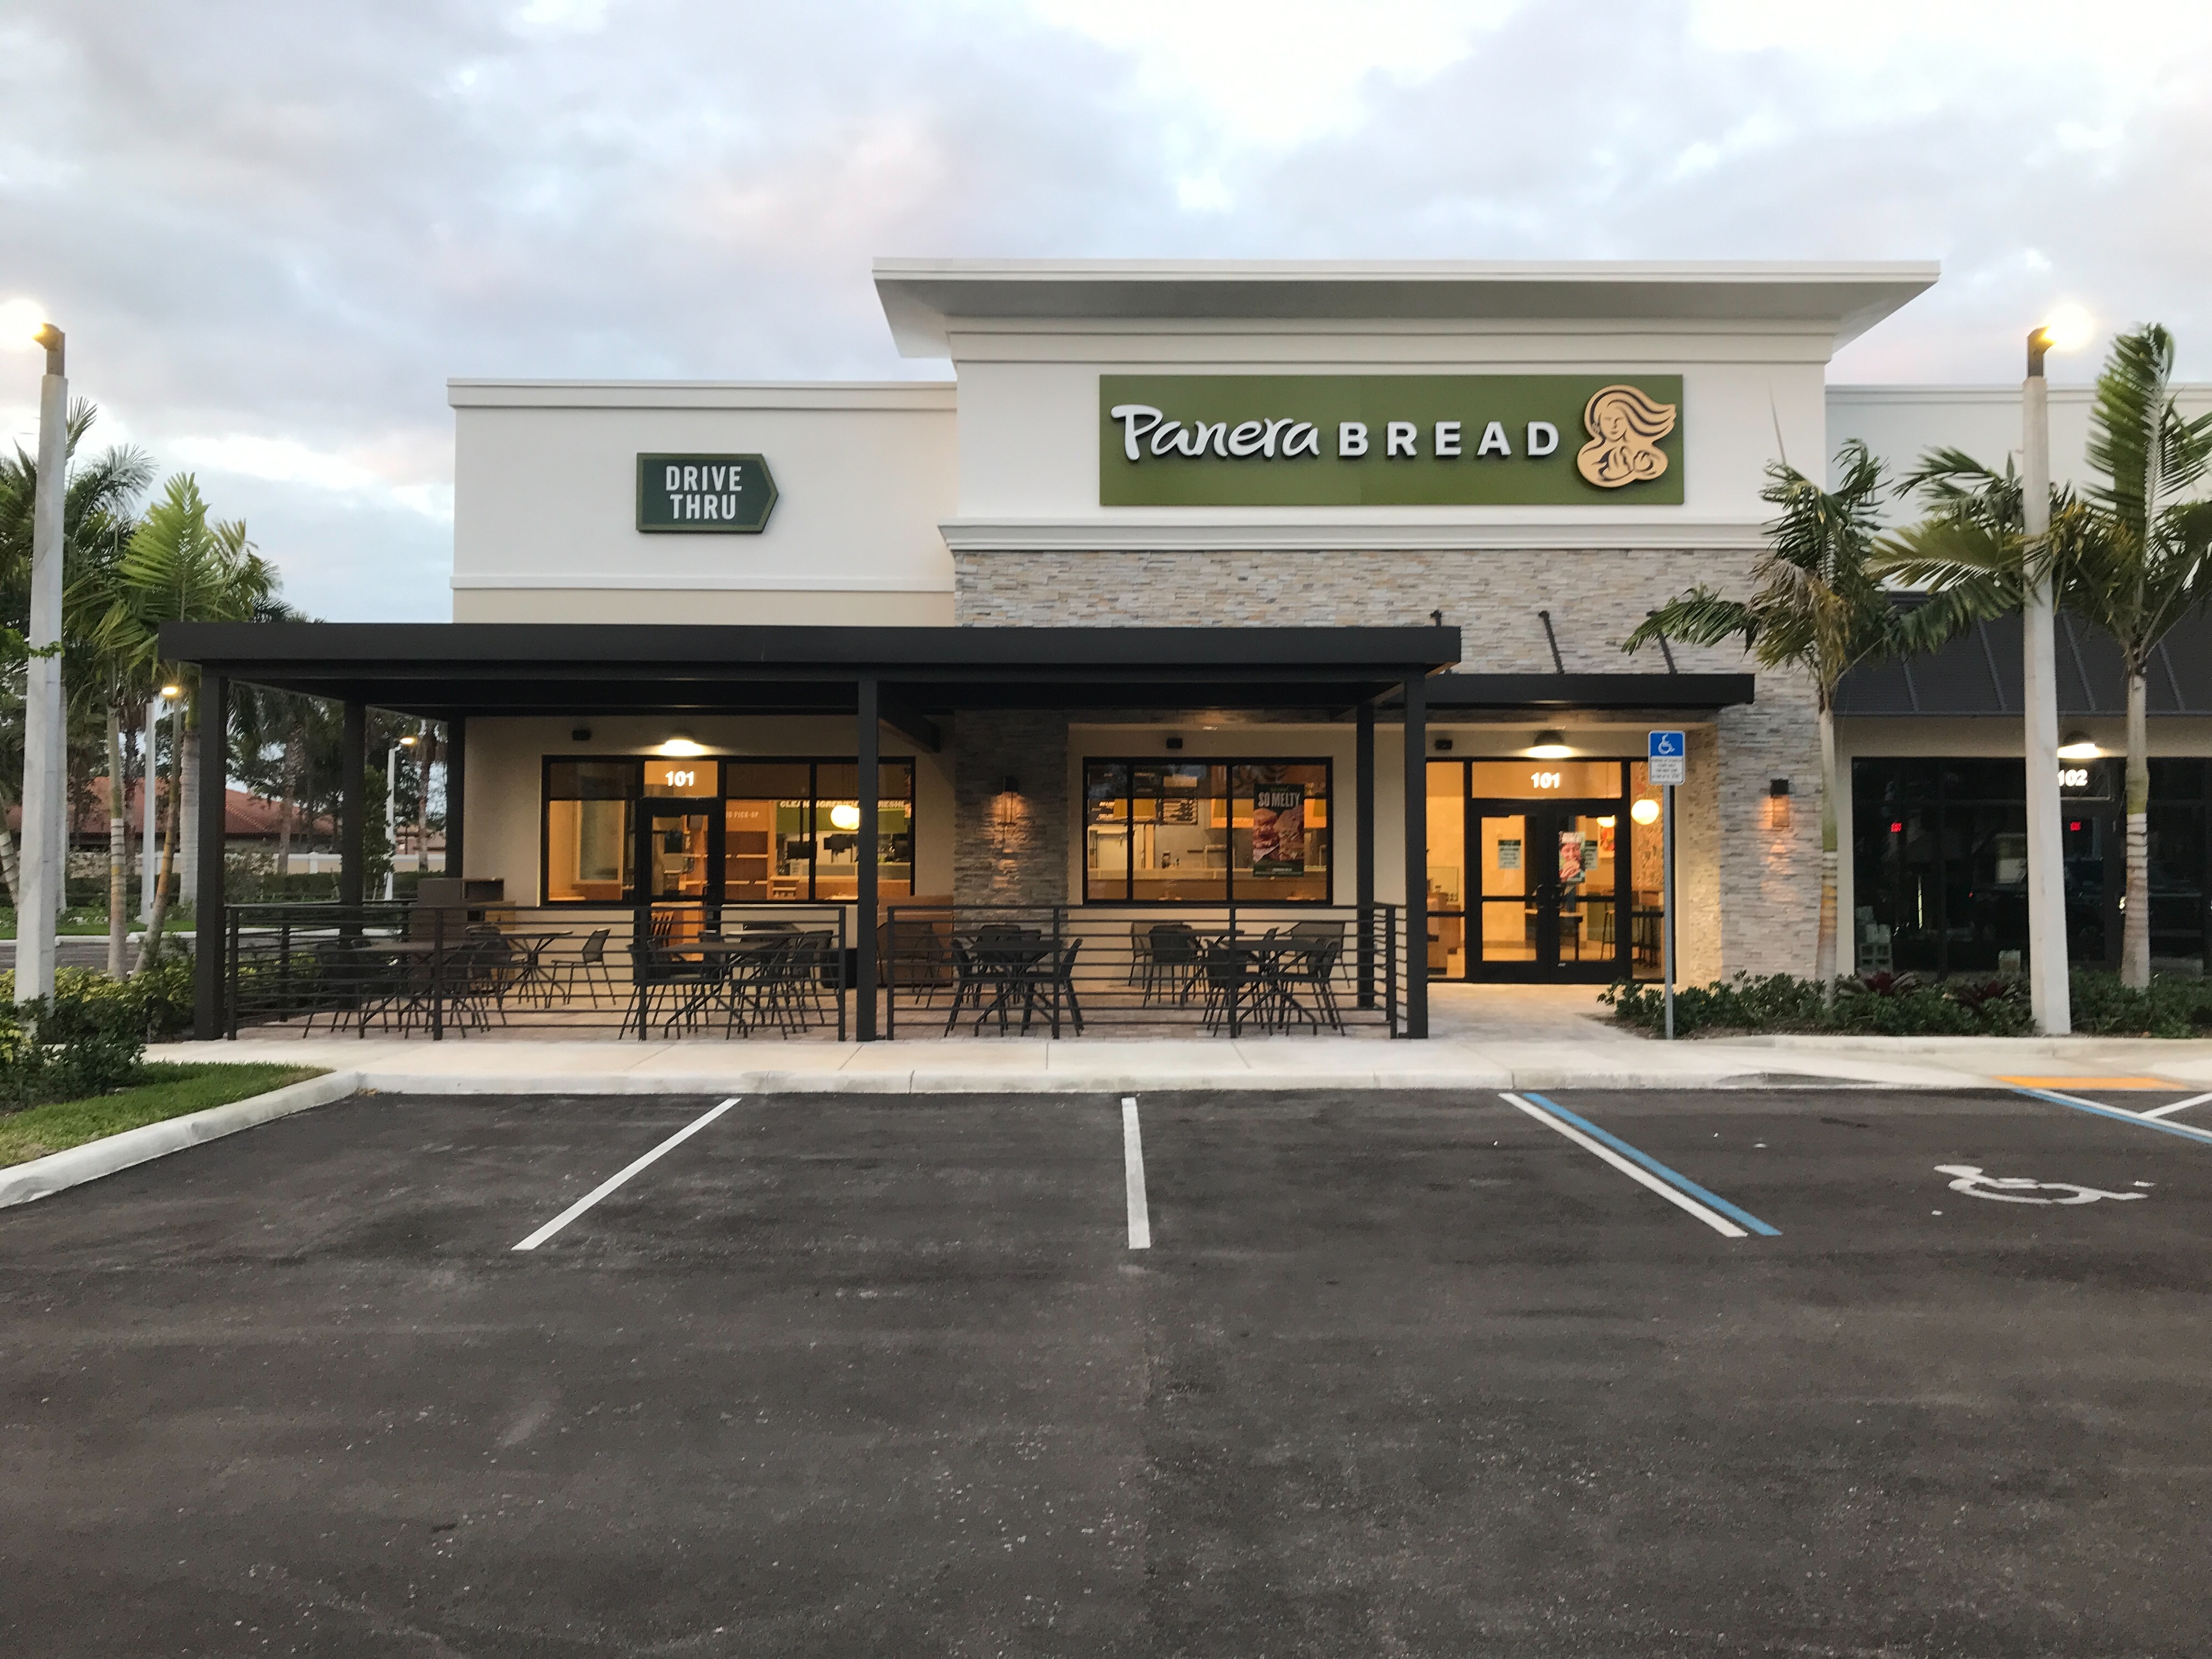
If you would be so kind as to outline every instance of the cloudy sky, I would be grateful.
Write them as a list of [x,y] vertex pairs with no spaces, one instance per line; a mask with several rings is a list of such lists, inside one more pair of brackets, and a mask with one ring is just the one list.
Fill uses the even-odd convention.
[[[2212,7],[2199,0],[911,0],[905,5],[619,0],[8,0],[0,7],[0,297],[33,295],[70,331],[73,390],[102,404],[102,436],[144,445],[166,469],[185,469],[283,565],[294,600],[332,619],[441,619],[448,613],[452,432],[445,378],[477,374],[752,378],[942,376],[947,366],[896,357],[867,276],[875,254],[1504,258],[1940,258],[1940,287],[1837,359],[1838,380],[2014,380],[2024,329],[2063,301],[2113,326],[2156,318],[2178,330],[2191,377],[2212,377]],[[0,438],[32,431],[37,359],[0,355]],[[2056,378],[2087,378],[2095,352],[2052,365]]]

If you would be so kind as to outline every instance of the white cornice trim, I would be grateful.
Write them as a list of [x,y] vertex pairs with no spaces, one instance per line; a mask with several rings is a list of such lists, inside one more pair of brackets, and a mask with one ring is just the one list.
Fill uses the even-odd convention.
[[1212,519],[1101,520],[1097,519],[954,519],[939,526],[952,552],[1060,551],[1267,551],[1327,553],[1343,550],[1740,550],[1764,546],[1763,527],[1753,521],[1555,520],[1378,520],[1307,515],[1296,520]]
[[952,592],[954,585],[949,579],[872,577],[771,576],[678,573],[615,575],[597,574],[525,572],[452,576],[448,586],[456,590],[681,591],[808,592]]
[[447,380],[448,404],[455,408],[615,409],[742,410],[861,410],[910,412],[951,411],[956,406],[957,386],[951,381],[750,381],[605,380],[456,378]]

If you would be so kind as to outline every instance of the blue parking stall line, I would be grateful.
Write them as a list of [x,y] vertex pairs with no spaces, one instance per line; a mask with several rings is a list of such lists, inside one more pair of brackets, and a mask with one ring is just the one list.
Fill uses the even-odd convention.
[[2027,1097],[2212,1146],[2212,1133],[2182,1124],[2179,1124],[2046,1090],[2015,1085],[2013,1091]]
[[1733,1219],[1753,1232],[1763,1237],[1779,1237],[1779,1231],[1669,1168],[1625,1140],[1540,1094],[1522,1090],[1523,1097],[1557,1115],[1559,1118],[1602,1142],[1687,1194]]

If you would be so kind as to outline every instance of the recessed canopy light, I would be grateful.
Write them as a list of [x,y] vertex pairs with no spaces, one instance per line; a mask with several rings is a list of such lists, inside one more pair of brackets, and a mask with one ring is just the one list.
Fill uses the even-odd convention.
[[1528,752],[1530,757],[1547,760],[1568,758],[1572,752],[1559,731],[1547,730],[1540,732]]

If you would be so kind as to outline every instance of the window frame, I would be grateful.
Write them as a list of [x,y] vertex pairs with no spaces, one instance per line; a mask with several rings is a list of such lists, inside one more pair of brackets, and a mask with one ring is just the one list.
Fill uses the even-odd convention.
[[[1328,756],[1119,755],[1086,755],[1079,760],[1080,902],[1085,908],[1182,908],[1242,905],[1323,908],[1334,904],[1337,876],[1334,759]],[[1235,848],[1235,774],[1237,768],[1316,767],[1323,773],[1321,792],[1329,854],[1325,893],[1317,898],[1288,898],[1270,895],[1241,896],[1237,890],[1237,867],[1233,858],[1224,866],[1222,892],[1209,897],[1139,897],[1133,894],[1134,777],[1138,769],[1164,769],[1193,767],[1222,767],[1227,773],[1231,821],[1228,828],[1231,851]],[[1123,866],[1119,896],[1101,896],[1094,892],[1087,833],[1092,825],[1090,781],[1093,767],[1121,768],[1122,792],[1116,797],[1123,807]]]
[[[657,804],[711,803],[716,837],[722,834],[729,796],[726,769],[732,765],[805,765],[810,769],[807,811],[811,837],[818,837],[817,820],[823,803],[820,771],[825,766],[858,767],[857,756],[831,754],[761,755],[715,752],[696,757],[702,769],[712,769],[713,790],[692,795],[649,795],[645,793],[644,768],[657,757],[636,754],[543,755],[541,761],[538,906],[555,909],[633,908],[643,902],[644,867],[633,856],[629,884],[618,902],[550,898],[550,894],[551,771],[556,766],[580,764],[620,765],[630,768],[635,792],[621,797],[632,812],[631,834],[635,835],[647,811]],[[902,768],[906,772],[908,835],[919,842],[919,765],[915,757],[897,755],[881,757],[881,769]],[[805,897],[787,902],[853,904],[855,900],[818,898],[819,856],[810,859]],[[719,890],[703,902],[711,907],[749,901],[728,901]],[[918,844],[908,865],[918,863]],[[562,796],[561,799],[606,799]]]

